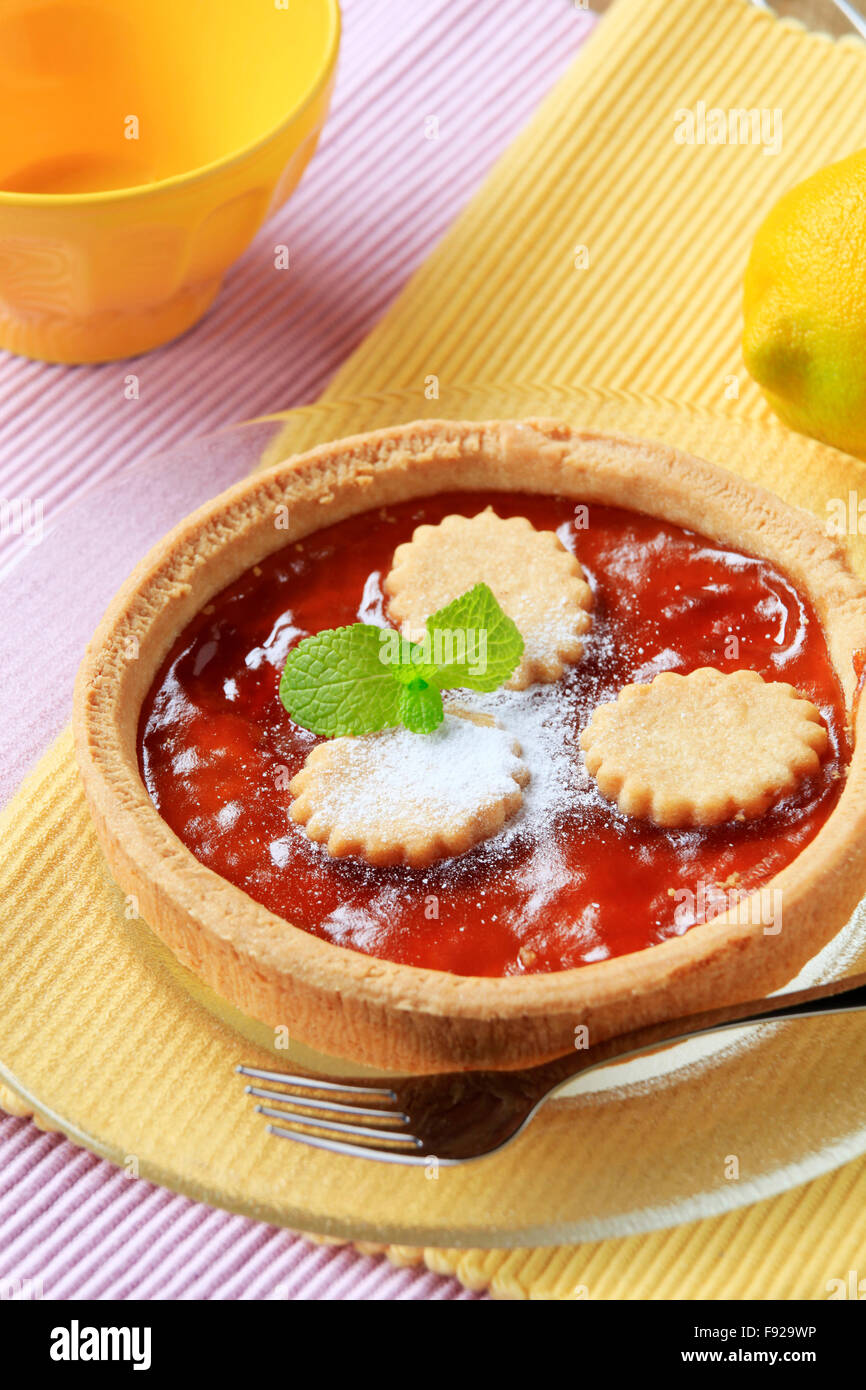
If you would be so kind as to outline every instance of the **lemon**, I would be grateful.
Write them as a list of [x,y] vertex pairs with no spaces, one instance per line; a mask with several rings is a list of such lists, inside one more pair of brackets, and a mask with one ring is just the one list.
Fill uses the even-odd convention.
[[743,353],[746,366],[781,419],[792,428],[854,454],[866,456],[866,150],[820,170],[779,199],[756,234],[745,275]]

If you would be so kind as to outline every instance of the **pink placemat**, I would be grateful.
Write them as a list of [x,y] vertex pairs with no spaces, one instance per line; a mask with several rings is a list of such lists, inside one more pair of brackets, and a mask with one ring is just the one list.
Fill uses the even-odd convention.
[[[319,151],[293,200],[267,225],[231,275],[208,317],[184,338],[144,358],[96,367],[63,368],[0,355],[0,498],[40,505],[46,528],[62,524],[64,508],[135,461],[232,422],[311,401],[379,317],[571,59],[593,20],[568,0],[345,0],[344,36],[334,108]],[[286,1232],[205,1207],[123,1175],[107,1164],[24,1121],[0,1120],[0,1290],[16,1279],[34,1281],[47,1298],[455,1299],[479,1297],[423,1268],[404,1270],[346,1248],[317,1247]],[[0,533],[0,563],[26,576],[28,537]],[[13,612],[5,611],[6,641],[20,663],[39,635],[23,632]],[[274,268],[275,245],[289,245],[291,270]],[[94,524],[106,524],[104,491],[93,493]],[[138,399],[128,397],[128,375],[138,377]],[[429,117],[438,122],[438,139],[427,139]],[[64,575],[52,576],[62,594]]]

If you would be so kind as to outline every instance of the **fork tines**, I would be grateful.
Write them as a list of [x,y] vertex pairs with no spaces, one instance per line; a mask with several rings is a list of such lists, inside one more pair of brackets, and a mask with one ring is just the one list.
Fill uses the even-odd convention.
[[247,1085],[244,1092],[258,1099],[276,1103],[272,1105],[257,1104],[256,1112],[283,1123],[267,1125],[271,1134],[334,1152],[356,1155],[363,1154],[385,1161],[424,1162],[424,1158],[410,1151],[422,1148],[421,1141],[405,1130],[410,1118],[397,1105],[398,1095],[390,1088],[281,1073],[241,1065],[236,1068],[239,1073],[268,1086]]

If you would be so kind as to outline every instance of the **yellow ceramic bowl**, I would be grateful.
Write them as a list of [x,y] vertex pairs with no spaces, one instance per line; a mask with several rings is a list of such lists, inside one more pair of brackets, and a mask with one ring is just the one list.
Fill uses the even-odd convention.
[[286,200],[310,158],[328,111],[341,29],[337,0],[0,0],[0,346],[28,356],[60,362],[94,362],[143,352],[183,332],[204,313],[219,289],[222,277],[268,215]]

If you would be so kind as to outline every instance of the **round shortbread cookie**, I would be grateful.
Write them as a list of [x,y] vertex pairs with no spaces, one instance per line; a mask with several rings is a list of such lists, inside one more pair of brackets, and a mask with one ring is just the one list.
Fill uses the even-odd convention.
[[413,641],[421,635],[427,618],[477,584],[486,582],[507,615],[514,621],[525,643],[521,662],[506,684],[511,689],[523,689],[535,682],[553,682],[562,675],[565,664],[578,661],[583,652],[582,636],[591,625],[592,593],[577,559],[565,549],[553,531],[537,531],[525,516],[502,520],[490,508],[472,518],[450,514],[437,525],[419,525],[410,541],[398,546],[382,588],[389,597],[389,615]]
[[339,737],[316,746],[289,786],[295,799],[289,813],[313,841],[324,844],[332,857],[358,856],[375,866],[404,863],[420,869],[441,858],[459,855],[498,832],[522,803],[522,789],[530,778],[517,741],[488,716],[451,708],[435,732],[418,736],[401,727],[362,737]]
[[787,683],[766,681],[755,671],[741,670],[728,674],[707,666],[684,676],[670,671],[660,674],[651,683],[626,685],[612,702],[597,707],[580,739],[587,767],[605,798],[616,801],[623,812],[668,827],[708,826],[734,818],[749,819],[762,815],[774,802],[793,791],[805,777],[816,771],[830,741],[818,710]]

